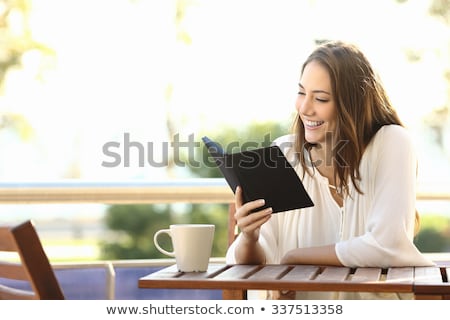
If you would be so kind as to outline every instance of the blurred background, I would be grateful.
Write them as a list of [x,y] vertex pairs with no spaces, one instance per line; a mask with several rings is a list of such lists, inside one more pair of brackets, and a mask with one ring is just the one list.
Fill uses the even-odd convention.
[[[373,1],[281,0],[0,0],[0,182],[102,181],[153,181],[221,176],[217,170],[203,165],[203,149],[197,146],[193,155],[185,147],[179,156],[189,165],[176,165],[172,148],[165,150],[164,145],[175,140],[200,142],[203,134],[223,143],[254,141],[261,144],[289,132],[293,114],[300,68],[305,58],[317,44],[325,40],[345,40],[359,45],[377,70],[404,122],[415,138],[419,156],[418,189],[425,192],[448,193],[450,189],[450,0],[385,0]],[[152,232],[173,222],[211,222],[219,226],[213,256],[223,256],[226,249],[227,206],[192,204],[124,205],[74,204],[13,205],[1,204],[0,222],[31,218],[35,221],[51,259],[56,261],[73,260],[162,258],[151,244]],[[450,252],[450,201],[420,201],[417,206],[422,216],[422,230],[415,240],[422,251]],[[145,156],[143,163],[135,147],[125,161],[126,145],[132,142],[142,144]]]

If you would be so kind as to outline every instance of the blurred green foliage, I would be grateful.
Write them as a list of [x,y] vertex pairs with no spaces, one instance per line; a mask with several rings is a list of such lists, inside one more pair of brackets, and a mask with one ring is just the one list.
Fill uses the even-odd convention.
[[[100,243],[102,259],[140,259],[169,258],[158,251],[153,243],[153,236],[158,230],[168,228],[170,224],[183,223],[209,223],[214,224],[216,228],[212,252],[212,256],[223,256],[227,245],[227,221],[222,218],[226,216],[228,208],[224,205],[194,204],[181,204],[173,205],[169,204],[159,205],[145,205],[113,205],[109,208],[105,217],[105,224],[112,234],[109,241],[105,241]],[[159,240],[162,247],[170,251],[172,250],[172,245],[169,237],[162,234]]]
[[[158,256],[159,251],[153,246],[153,242],[152,235],[159,229],[167,228],[170,223],[170,207],[167,205],[163,206],[149,205],[112,205],[108,210],[105,219],[105,223],[108,229],[113,231],[111,241],[100,243],[101,251],[101,257],[105,259],[133,259],[153,257]],[[160,243],[165,247],[171,249],[168,245],[170,242],[166,240]]]
[[421,216],[421,227],[419,233],[415,236],[414,242],[418,248],[422,252],[450,252],[450,217],[434,214],[426,214]]

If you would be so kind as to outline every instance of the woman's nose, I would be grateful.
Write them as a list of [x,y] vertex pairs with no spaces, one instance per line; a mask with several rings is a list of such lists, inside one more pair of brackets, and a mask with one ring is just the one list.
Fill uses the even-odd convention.
[[305,96],[299,96],[297,99],[297,109],[298,113],[306,115],[311,115],[313,112],[313,110],[311,102],[309,98]]

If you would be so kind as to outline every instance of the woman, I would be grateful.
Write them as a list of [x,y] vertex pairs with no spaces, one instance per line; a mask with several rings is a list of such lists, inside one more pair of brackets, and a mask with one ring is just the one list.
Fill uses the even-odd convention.
[[[275,141],[282,149],[297,171],[314,203],[315,207],[271,214],[271,209],[257,210],[263,203],[263,199],[242,204],[242,190],[238,188],[236,192],[236,220],[241,232],[226,254],[228,263],[258,264],[262,263],[309,264],[344,266],[369,266],[376,267],[433,265],[414,247],[416,158],[412,142],[366,57],[356,46],[340,42],[331,42],[319,46],[308,58],[302,68],[296,107],[298,114],[292,135],[283,136]],[[297,298],[360,298],[362,294],[358,295],[297,293]]]

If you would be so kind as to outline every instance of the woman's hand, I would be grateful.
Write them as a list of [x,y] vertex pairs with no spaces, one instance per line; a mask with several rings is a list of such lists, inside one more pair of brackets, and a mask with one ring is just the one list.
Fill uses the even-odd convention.
[[237,222],[237,225],[246,241],[253,242],[258,242],[260,227],[271,218],[272,208],[268,208],[258,211],[252,212],[256,209],[264,205],[265,204],[264,199],[257,200],[249,202],[243,204],[242,195],[242,189],[238,185],[235,195],[235,199],[236,211],[234,216]]
[[264,205],[264,200],[256,200],[243,204],[242,195],[242,189],[237,186],[235,198],[236,212],[234,216],[237,222],[237,225],[241,232],[235,251],[236,262],[243,264],[258,264],[265,263],[265,254],[263,249],[258,242],[260,230],[261,226],[271,218],[272,208],[263,209],[255,212],[253,211]]

